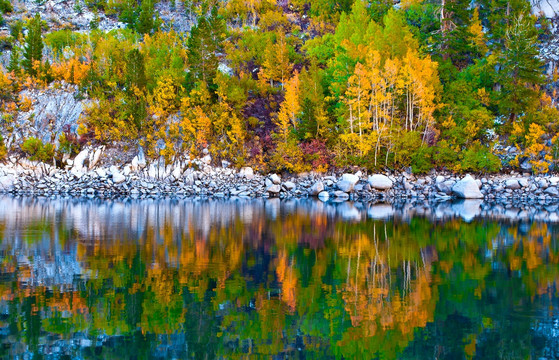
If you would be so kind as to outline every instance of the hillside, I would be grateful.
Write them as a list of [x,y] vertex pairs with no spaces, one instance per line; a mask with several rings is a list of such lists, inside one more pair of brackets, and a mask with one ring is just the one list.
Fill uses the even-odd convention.
[[0,129],[0,159],[31,159],[63,167],[85,147],[104,147],[104,163],[125,164],[140,152],[150,159],[172,164],[208,154],[215,165],[227,161],[238,167],[248,166],[263,172],[324,172],[352,167],[368,170],[404,169],[423,174],[433,169],[455,172],[496,172],[513,169],[540,174],[556,171],[559,152],[557,94],[558,26],[555,2],[519,0],[436,0],[376,1],[232,0],[228,1],[84,0],[14,1],[0,0],[0,106],[2,113]]

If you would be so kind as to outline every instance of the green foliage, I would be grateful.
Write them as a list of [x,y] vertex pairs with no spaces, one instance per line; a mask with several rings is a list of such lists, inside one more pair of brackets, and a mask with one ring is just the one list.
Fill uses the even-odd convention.
[[140,7],[140,11],[138,19],[137,18],[136,29],[140,34],[148,34],[152,32],[155,28],[156,24],[154,18],[155,13],[153,0],[142,0]]
[[10,13],[13,11],[13,7],[10,1],[8,0],[0,0],[0,14],[5,14]]
[[40,63],[42,59],[42,51],[44,46],[42,39],[42,25],[40,15],[36,14],[34,18],[29,22],[28,29],[28,34],[26,38],[26,42],[23,54],[24,58],[22,64],[27,73],[31,75],[36,75],[37,73],[36,62]]
[[476,144],[471,147],[467,149],[463,152],[462,159],[460,163],[462,171],[467,171],[489,173],[493,173],[499,171],[501,168],[501,161],[496,155],[492,154],[490,150],[486,147],[480,144]]
[[46,163],[53,161],[55,153],[55,146],[49,143],[44,143],[39,139],[31,137],[25,140],[21,145],[21,150],[27,154],[31,160],[36,161],[40,161]]

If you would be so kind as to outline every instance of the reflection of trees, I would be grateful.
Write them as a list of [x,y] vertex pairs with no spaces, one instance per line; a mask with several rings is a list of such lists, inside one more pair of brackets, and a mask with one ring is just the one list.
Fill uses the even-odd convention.
[[[475,222],[468,224],[455,220],[437,224],[418,218],[405,222],[364,221],[357,223],[346,223],[327,211],[308,211],[306,207],[292,208],[288,213],[273,207],[274,216],[270,217],[265,207],[249,210],[239,207],[224,220],[211,220],[219,211],[210,207],[200,210],[211,219],[180,212],[178,222],[169,210],[160,209],[135,227],[136,231],[112,229],[112,236],[84,236],[75,223],[20,222],[21,237],[5,236],[2,245],[0,306],[8,316],[1,319],[1,326],[35,352],[48,333],[67,341],[79,331],[89,338],[101,335],[124,336],[125,345],[152,352],[166,344],[184,344],[175,353],[193,357],[239,357],[243,354],[295,354],[301,348],[318,357],[348,357],[363,352],[384,358],[418,358],[424,353],[456,358],[499,350],[510,357],[524,357],[530,346],[531,317],[520,323],[522,333],[513,336],[514,328],[507,329],[509,311],[520,308],[530,311],[542,296],[553,297],[557,288],[559,257],[555,229],[542,224],[507,226],[493,222]],[[41,254],[41,262],[60,264],[60,252],[72,254],[83,271],[73,284],[41,283],[33,254]],[[35,234],[24,243],[15,241],[28,233]],[[115,347],[108,351],[118,358]],[[525,345],[512,347],[513,341]]]

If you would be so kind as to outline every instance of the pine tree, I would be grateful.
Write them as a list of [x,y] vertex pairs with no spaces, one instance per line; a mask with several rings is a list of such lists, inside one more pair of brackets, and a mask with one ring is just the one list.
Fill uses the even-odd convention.
[[154,13],[155,13],[154,8],[153,0],[143,0],[141,4],[140,11],[136,26],[137,31],[142,34],[149,34],[155,28]]
[[543,72],[543,61],[539,58],[538,35],[534,19],[529,13],[518,17],[508,28],[506,33],[504,50],[499,57],[499,64],[501,68],[497,75],[498,82],[502,85],[500,102],[499,106],[503,114],[508,114],[511,122],[515,120],[518,115],[526,110],[539,99],[539,85],[543,84],[545,80]]
[[213,92],[215,90],[214,79],[217,71],[218,63],[217,53],[221,51],[226,29],[223,20],[217,15],[217,11],[214,7],[209,18],[202,17],[198,20],[198,24],[192,28],[188,42],[188,57],[191,75],[193,80],[205,82]]
[[41,26],[41,19],[39,14],[36,14],[34,18],[30,21],[29,25],[28,34],[26,39],[26,43],[24,47],[24,59],[22,62],[24,69],[31,75],[36,75],[37,71],[34,67],[34,63],[42,60],[42,51],[44,47],[41,34],[42,33]]
[[19,59],[20,56],[19,51],[20,51],[15,45],[12,49],[10,56],[10,60],[8,66],[8,71],[13,72],[18,72],[20,68]]
[[145,73],[145,68],[144,57],[138,49],[133,49],[126,56],[126,108],[127,118],[132,120],[137,129],[141,129],[145,118],[147,114],[145,97],[144,92],[146,87],[147,81]]

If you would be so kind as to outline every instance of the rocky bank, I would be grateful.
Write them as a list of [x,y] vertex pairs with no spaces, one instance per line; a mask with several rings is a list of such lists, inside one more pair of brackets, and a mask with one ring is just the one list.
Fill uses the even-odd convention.
[[231,197],[252,198],[266,198],[270,197],[289,198],[318,197],[321,201],[371,200],[392,202],[403,199],[428,200],[448,200],[453,198],[474,199],[483,199],[496,202],[559,202],[559,176],[516,173],[477,177],[471,175],[435,174],[420,176],[404,173],[366,174],[362,172],[338,174],[326,174],[307,173],[296,175],[282,176],[278,174],[263,175],[248,167],[236,169],[224,160],[220,166],[212,166],[212,157],[205,153],[202,158],[191,159],[187,157],[170,165],[166,165],[163,160],[148,163],[141,150],[129,163],[117,165],[106,161],[104,147],[96,148],[86,148],[73,159],[65,159],[65,168],[61,169],[48,164],[12,158],[0,166],[0,193],[27,195],[64,195],[106,198],[119,196],[142,197],[190,197],[227,198]]

